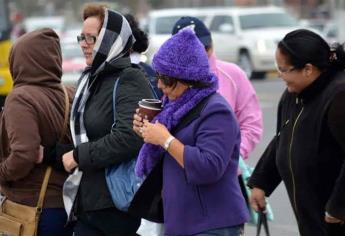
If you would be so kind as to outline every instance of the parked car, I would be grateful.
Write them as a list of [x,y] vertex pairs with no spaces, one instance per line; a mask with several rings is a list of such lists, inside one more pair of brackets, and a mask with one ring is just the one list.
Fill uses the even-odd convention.
[[149,15],[147,28],[150,38],[150,46],[147,53],[149,60],[164,41],[170,37],[172,28],[176,21],[182,16],[194,16],[202,19],[212,33],[215,52],[219,58],[231,62],[238,63],[250,78],[263,78],[266,72],[275,70],[274,55],[277,42],[288,32],[300,27],[299,21],[287,12],[284,8],[269,6],[267,7],[234,7],[212,8],[195,8],[169,9],[152,11]]
[[335,19],[305,19],[301,20],[302,27],[303,26],[309,28],[315,31],[315,30],[330,44],[332,44],[338,41],[339,33],[339,27],[337,24]]
[[339,26],[336,24],[332,22],[326,25],[323,30],[322,33],[327,42],[331,45],[334,43],[339,42],[340,42],[339,35]]
[[330,22],[330,20],[321,18],[319,20],[319,18],[317,19],[304,19],[300,20],[300,22],[303,27],[315,29],[319,31],[319,32],[323,32],[325,28]]

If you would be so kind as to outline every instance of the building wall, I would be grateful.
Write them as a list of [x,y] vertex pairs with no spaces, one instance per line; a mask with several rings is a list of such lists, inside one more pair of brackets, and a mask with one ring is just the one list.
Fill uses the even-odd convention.
[[[209,6],[232,6],[236,5],[239,6],[264,5],[271,4],[280,5],[284,5],[294,11],[295,15],[300,16],[308,17],[311,11],[315,10],[316,7],[325,4],[325,5],[329,4],[329,1],[338,1],[340,2],[345,0],[151,0],[152,2],[156,2],[154,8],[177,7],[186,7]],[[126,1],[122,0],[120,1]]]
[[326,0],[285,0],[285,5],[293,10],[299,15],[302,17],[307,18],[309,17],[312,11],[316,11],[314,10],[319,6],[324,4],[328,4],[328,1]]
[[255,5],[257,2],[257,0],[235,0],[235,5],[241,6],[250,5]]

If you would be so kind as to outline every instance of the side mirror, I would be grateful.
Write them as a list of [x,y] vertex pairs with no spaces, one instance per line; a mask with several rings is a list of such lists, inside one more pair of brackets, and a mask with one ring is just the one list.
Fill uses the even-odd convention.
[[219,32],[224,33],[232,33],[234,32],[234,28],[232,24],[226,23],[222,24],[219,26]]

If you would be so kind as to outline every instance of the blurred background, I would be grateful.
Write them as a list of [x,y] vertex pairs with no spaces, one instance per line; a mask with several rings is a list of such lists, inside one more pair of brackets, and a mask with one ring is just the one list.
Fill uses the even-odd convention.
[[[274,133],[276,111],[278,102],[281,94],[285,88],[285,84],[279,79],[275,71],[274,58],[274,53],[277,42],[288,32],[297,28],[308,28],[322,35],[330,44],[345,41],[345,27],[341,27],[341,22],[345,22],[345,0],[117,0],[119,1],[102,2],[123,13],[131,13],[137,17],[143,30],[148,33],[150,41],[149,48],[143,57],[149,64],[152,56],[162,43],[170,36],[172,27],[178,18],[184,15],[190,15],[198,17],[205,22],[212,34],[215,51],[219,58],[239,64],[247,74],[257,92],[264,115],[264,134],[261,142],[250,156],[247,162],[254,167]],[[12,85],[8,67],[8,54],[12,43],[22,34],[43,27],[52,27],[59,35],[61,40],[63,59],[63,82],[70,85],[74,85],[85,66],[84,58],[76,39],[81,30],[81,13],[83,5],[91,1],[75,0],[71,1],[67,0],[54,1],[50,0],[0,0],[0,106],[6,96],[10,91]],[[281,184],[269,199],[275,214],[275,220],[270,222],[271,236],[298,236],[298,230],[284,186]],[[255,235],[255,226],[247,226],[245,235]]]
[[[293,10],[298,17],[303,18],[328,18],[333,17],[337,9],[338,11],[345,2],[342,0],[119,0],[106,2],[113,7],[121,11],[130,11],[141,17],[145,17],[150,10],[160,8],[189,7],[222,6],[244,6],[267,5],[272,5],[283,6]],[[71,18],[78,17],[77,12],[80,12],[81,6],[86,3],[93,1],[77,0],[72,1],[62,0],[58,1],[48,0],[9,0],[11,14],[18,11],[23,13],[26,17],[37,16],[44,16],[63,15]]]
[[[120,0],[116,1],[100,1],[110,7],[123,13],[130,13],[137,17],[142,29],[148,33],[150,40],[150,47],[142,58],[149,63],[153,55],[159,47],[170,35],[172,27],[176,20],[183,15],[192,15],[201,18],[212,32],[216,53],[220,59],[234,62],[240,65],[251,79],[263,79],[269,77],[275,71],[273,55],[276,43],[288,32],[297,28],[309,28],[321,34],[329,43],[345,41],[345,27],[340,27],[345,17],[345,0],[340,0]],[[3,36],[7,34],[12,42],[22,34],[43,27],[51,27],[58,33],[61,39],[64,62],[63,68],[64,72],[64,81],[74,83],[76,77],[85,66],[82,53],[76,41],[76,37],[81,31],[81,13],[83,5],[92,1],[80,0],[69,1],[65,0],[56,1],[50,0],[0,0],[1,31]],[[6,23],[6,14],[10,21]],[[274,5],[276,9],[268,8]]]

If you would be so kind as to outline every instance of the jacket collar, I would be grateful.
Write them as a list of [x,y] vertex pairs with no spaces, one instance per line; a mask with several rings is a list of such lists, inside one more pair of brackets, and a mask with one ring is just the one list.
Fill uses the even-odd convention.
[[335,72],[333,70],[329,70],[320,74],[320,76],[300,93],[300,94],[297,95],[298,98],[303,100],[304,103],[306,103],[313,99],[316,96],[322,92],[328,85],[332,80],[334,76]]

